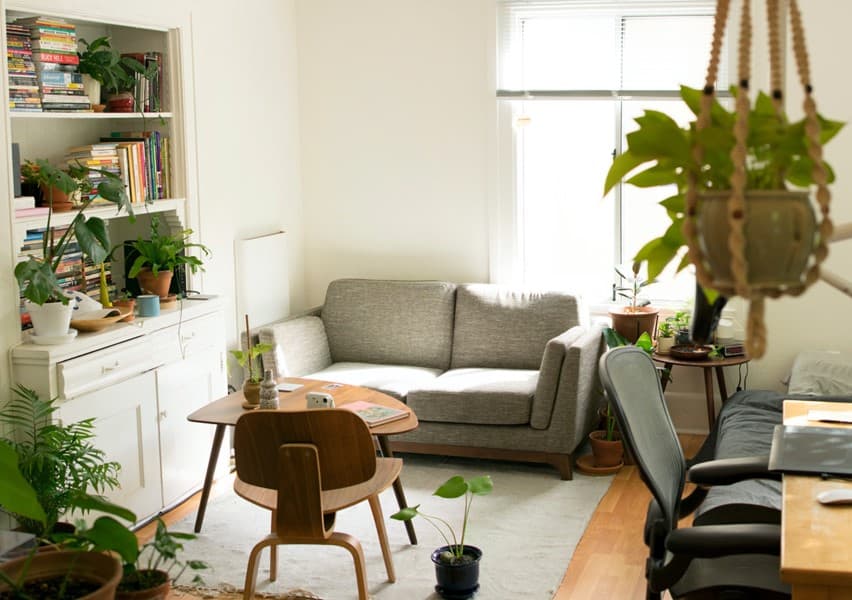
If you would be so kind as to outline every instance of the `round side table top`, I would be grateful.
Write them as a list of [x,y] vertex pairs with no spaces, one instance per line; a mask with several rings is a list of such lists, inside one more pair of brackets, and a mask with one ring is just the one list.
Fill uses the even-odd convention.
[[670,366],[674,365],[685,366],[718,367],[733,366],[743,364],[751,360],[747,355],[734,357],[707,358],[698,360],[682,359],[676,358],[670,355],[654,352],[652,356],[653,360]]

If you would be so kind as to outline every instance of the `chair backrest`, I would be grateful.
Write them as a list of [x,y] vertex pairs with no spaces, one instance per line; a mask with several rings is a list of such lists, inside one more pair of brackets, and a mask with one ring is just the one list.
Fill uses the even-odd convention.
[[365,422],[351,411],[333,409],[317,409],[291,412],[277,411],[256,411],[243,414],[236,423],[234,442],[235,459],[237,474],[241,480],[252,485],[278,490],[280,477],[287,473],[279,473],[278,459],[280,447],[284,445],[308,445],[315,446],[321,473],[321,489],[326,490],[347,487],[369,480],[376,472],[376,457],[373,439]]
[[659,377],[654,363],[645,351],[633,345],[611,349],[600,358],[599,373],[609,400],[615,411],[624,442],[632,453],[643,478],[663,513],[667,530],[676,529],[686,469],[685,459],[666,405]]

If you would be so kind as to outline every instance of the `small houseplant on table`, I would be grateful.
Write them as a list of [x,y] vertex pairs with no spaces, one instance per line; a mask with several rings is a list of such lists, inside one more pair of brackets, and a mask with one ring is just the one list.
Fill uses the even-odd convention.
[[[824,261],[833,228],[829,215],[830,195],[827,185],[833,180],[833,171],[822,158],[822,146],[838,133],[843,124],[818,116],[813,98],[801,16],[794,2],[789,11],[795,60],[804,94],[804,119],[790,123],[783,110],[780,21],[777,3],[767,3],[770,50],[770,94],[760,92],[752,105],[749,99],[751,22],[747,14],[750,4],[743,4],[740,56],[734,112],[726,110],[716,99],[717,75],[729,1],[719,0],[710,61],[703,90],[681,87],[681,96],[697,118],[684,129],[664,113],[649,110],[636,120],[639,129],[627,135],[628,149],[615,159],[606,177],[605,194],[622,179],[639,187],[676,186],[678,193],[661,201],[671,222],[664,234],[642,247],[633,260],[648,260],[650,277],[654,277],[687,246],[679,267],[694,264],[698,285],[691,337],[698,343],[708,342],[727,296],[738,295],[750,299],[747,341],[750,356],[758,358],[765,352],[764,297],[785,294],[798,295],[819,277],[819,265]],[[788,184],[801,189],[816,185],[815,199],[823,220],[818,225],[807,193],[788,190]]]
[[[35,162],[38,168],[34,176],[46,191],[49,210],[45,230],[42,236],[41,256],[30,256],[16,265],[14,273],[32,319],[35,336],[57,337],[67,336],[73,307],[59,282],[56,274],[68,246],[75,240],[83,254],[95,264],[101,263],[109,253],[110,243],[108,232],[103,220],[98,217],[86,217],[85,210],[98,195],[116,205],[118,211],[124,210],[133,219],[133,211],[120,178],[106,171],[72,165],[67,172],[52,166],[45,160],[40,159]],[[85,192],[83,200],[68,227],[59,235],[52,224],[54,189],[69,195],[77,191]],[[90,194],[87,175],[93,170],[106,178],[97,186],[97,195]]]
[[477,547],[465,544],[465,538],[471,504],[474,496],[490,494],[493,489],[493,483],[490,477],[486,475],[472,478],[467,480],[458,475],[449,479],[436,489],[433,495],[449,499],[464,497],[464,514],[459,537],[449,523],[442,518],[424,513],[419,510],[420,505],[404,508],[391,516],[392,519],[407,521],[419,515],[426,519],[440,534],[447,544],[434,550],[431,557],[435,566],[437,583],[435,590],[444,598],[451,599],[469,598],[479,589],[479,563],[482,557],[482,551]]
[[647,286],[654,283],[654,279],[646,279],[640,276],[641,262],[635,262],[632,266],[632,274],[627,274],[621,269],[615,268],[616,274],[629,285],[620,286],[615,288],[617,295],[628,300],[629,304],[625,306],[614,307],[609,310],[613,328],[632,343],[645,331],[652,336],[656,328],[659,309],[644,305],[640,304],[639,296],[642,290]]
[[656,352],[663,355],[668,354],[675,341],[676,330],[671,317],[668,317],[659,324],[658,330]]
[[196,248],[206,256],[211,253],[205,245],[198,243],[191,243],[189,239],[193,233],[193,229],[185,229],[171,235],[161,234],[159,217],[155,213],[151,220],[151,234],[149,239],[140,238],[127,244],[138,253],[128,273],[128,277],[137,279],[143,292],[156,295],[163,299],[168,297],[173,272],[176,267],[185,265],[194,273],[203,268],[203,260],[186,252],[191,249]]
[[245,334],[248,350],[231,350],[230,352],[236,360],[239,366],[243,368],[245,376],[242,390],[245,398],[243,408],[257,408],[259,404],[260,384],[263,379],[259,358],[262,354],[269,351],[274,347],[270,344],[262,343],[251,345],[252,339],[248,315],[245,315],[246,330]]

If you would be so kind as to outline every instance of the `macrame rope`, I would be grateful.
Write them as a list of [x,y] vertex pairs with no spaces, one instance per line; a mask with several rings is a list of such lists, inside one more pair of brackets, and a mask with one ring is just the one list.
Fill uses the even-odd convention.
[[[752,41],[751,0],[743,0],[738,51],[738,89],[735,111],[734,137],[735,143],[731,153],[733,172],[731,176],[731,192],[727,202],[727,217],[730,230],[727,244],[731,259],[732,286],[714,280],[700,246],[696,222],[699,186],[698,173],[688,172],[683,231],[690,261],[695,265],[697,281],[704,287],[714,288],[726,295],[736,294],[750,300],[746,345],[748,353],[755,358],[762,357],[766,347],[766,330],[764,320],[765,297],[777,298],[783,294],[798,295],[818,279],[820,266],[827,256],[827,244],[833,233],[833,225],[829,216],[830,194],[827,185],[828,176],[823,162],[819,121],[814,100],[801,14],[796,0],[788,0],[793,52],[800,81],[804,91],[805,130],[808,156],[812,163],[812,178],[816,185],[815,198],[820,210],[817,244],[812,253],[813,258],[802,283],[774,288],[749,284],[744,229],[746,224],[747,152],[751,45]],[[717,0],[710,59],[696,127],[698,132],[710,125],[723,38],[731,0]],[[766,0],[766,14],[768,24],[771,98],[778,115],[783,118],[783,89],[781,30],[782,14],[779,0]],[[692,152],[697,166],[703,164],[704,150],[697,144]]]

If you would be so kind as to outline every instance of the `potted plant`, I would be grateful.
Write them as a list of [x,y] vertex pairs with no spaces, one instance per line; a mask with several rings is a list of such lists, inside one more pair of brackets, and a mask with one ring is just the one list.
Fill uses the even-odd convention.
[[193,233],[193,229],[184,229],[172,235],[164,235],[159,232],[159,215],[153,215],[151,222],[151,235],[149,239],[140,238],[127,244],[138,253],[128,273],[128,277],[137,278],[141,289],[146,293],[153,294],[166,299],[174,270],[178,266],[185,265],[194,273],[203,268],[203,261],[198,257],[186,253],[188,249],[197,248],[205,255],[211,254],[209,250],[204,244],[188,242]]
[[439,533],[446,543],[432,552],[431,559],[435,566],[437,583],[436,590],[442,598],[453,599],[470,598],[479,587],[479,563],[482,557],[482,551],[476,547],[464,543],[471,505],[474,495],[489,495],[493,489],[493,483],[490,476],[485,475],[466,480],[457,474],[449,479],[436,489],[433,495],[449,499],[464,497],[464,514],[459,537],[449,523],[444,519],[421,512],[418,505],[401,509],[390,518],[407,521],[419,515],[426,519]]
[[635,342],[642,333],[647,332],[651,336],[655,332],[659,309],[641,304],[639,298],[641,291],[647,286],[654,283],[654,279],[646,279],[640,276],[641,263],[635,262],[632,267],[632,273],[628,275],[621,269],[615,267],[616,274],[628,284],[614,288],[618,295],[628,300],[629,304],[625,306],[614,307],[609,310],[613,328],[631,342]]
[[[75,204],[79,204],[80,196],[79,190],[75,189],[69,194],[62,190],[47,183],[39,177],[40,169],[38,163],[26,159],[21,166],[22,185],[36,198],[38,206],[48,206],[48,196],[50,192],[50,206],[54,213],[72,211]],[[80,180],[75,180],[79,184]]]
[[262,379],[260,363],[257,359],[264,353],[269,351],[274,347],[270,344],[263,343],[259,343],[250,347],[247,351],[239,350],[231,350],[230,352],[236,360],[239,366],[244,369],[245,377],[242,390],[245,397],[245,402],[244,407],[249,408],[253,408],[259,406],[260,398],[260,386]]
[[112,300],[112,305],[117,308],[123,313],[127,313],[128,317],[123,320],[128,321],[134,320],[135,298],[133,298],[131,294],[125,287],[117,297]]
[[157,74],[157,67],[153,64],[147,68],[137,60],[128,56],[123,56],[112,47],[108,35],[95,39],[90,43],[83,39],[78,40],[84,49],[77,53],[79,60],[78,70],[84,75],[84,87],[93,105],[100,104],[101,94],[101,85],[108,96],[108,107],[111,112],[133,112],[135,106],[140,106],[139,98],[135,98],[136,80],[135,73],[150,80]]
[[44,513],[44,518],[33,520],[0,502],[0,508],[15,518],[23,530],[44,538],[53,533],[59,520],[73,508],[84,508],[93,501],[91,492],[100,494],[119,486],[118,475],[121,466],[116,462],[106,461],[104,452],[93,446],[93,418],[73,423],[58,423],[53,416],[56,410],[55,400],[44,401],[35,391],[20,385],[13,389],[13,395],[0,413],[0,423],[17,436],[2,440],[16,452],[18,466],[26,482],[31,486]]
[[[177,581],[187,568],[194,570],[200,570],[210,568],[206,562],[197,560],[180,560],[177,555],[183,548],[181,541],[195,539],[196,535],[188,533],[169,532],[165,524],[161,519],[157,519],[157,526],[154,538],[141,547],[135,560],[124,564],[122,577],[115,596],[116,600],[165,600],[168,596],[173,582]],[[204,583],[197,573],[193,579],[194,584]]]
[[656,352],[663,355],[668,354],[670,349],[675,344],[675,327],[671,316],[660,323],[658,329]]
[[[639,187],[676,186],[676,193],[660,201],[671,221],[664,234],[647,242],[634,257],[634,261],[647,261],[649,278],[654,278],[689,245],[690,253],[680,260],[678,270],[693,262],[699,280],[707,290],[698,289],[695,307],[709,305],[718,313],[724,303],[717,304],[717,297],[743,292],[731,267],[731,217],[742,222],[743,257],[741,275],[754,296],[804,288],[811,253],[826,241],[816,232],[815,217],[806,192],[789,191],[788,186],[802,188],[834,181],[834,174],[827,162],[816,163],[809,153],[814,144],[809,132],[823,145],[837,134],[844,124],[817,116],[806,126],[807,117],[795,122],[789,121],[777,102],[761,91],[748,111],[747,136],[737,144],[737,115],[712,98],[702,98],[704,91],[681,86],[681,97],[697,118],[684,128],[663,112],[649,110],[635,120],[640,127],[627,135],[627,149],[612,162],[604,185],[605,195],[621,180]],[[731,182],[736,170],[743,187],[743,210],[729,210],[729,199],[739,197]],[[703,101],[710,105],[708,118],[699,122]],[[702,340],[710,336],[708,331],[697,336],[693,330],[693,337]],[[814,172],[824,172],[824,179],[815,179]]]
[[[95,197],[99,196],[115,204],[119,213],[123,208],[133,218],[132,208],[120,178],[106,171],[71,165],[68,172],[52,166],[46,160],[38,159],[35,164],[39,169],[32,175],[46,191],[47,203],[49,208],[40,256],[30,256],[18,262],[14,272],[28,311],[32,319],[35,335],[58,338],[68,334],[72,308],[68,297],[60,285],[56,275],[68,245],[76,240],[83,254],[95,264],[101,263],[109,253],[110,243],[108,232],[103,220],[98,217],[86,217],[85,211]],[[85,192],[84,197],[68,227],[60,234],[56,233],[52,224],[54,190],[59,190],[69,195],[76,191]],[[87,174],[94,170],[105,178],[97,187],[97,195],[91,194]]]

